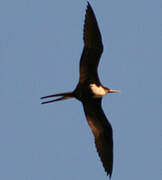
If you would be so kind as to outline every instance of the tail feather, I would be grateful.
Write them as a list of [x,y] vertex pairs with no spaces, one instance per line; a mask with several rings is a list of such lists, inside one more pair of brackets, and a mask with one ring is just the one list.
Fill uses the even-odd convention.
[[63,93],[60,93],[46,96],[40,98],[40,99],[44,99],[54,97],[63,96],[61,97],[56,99],[43,102],[40,104],[45,104],[54,102],[63,100],[68,99],[74,97],[73,92],[67,92]]

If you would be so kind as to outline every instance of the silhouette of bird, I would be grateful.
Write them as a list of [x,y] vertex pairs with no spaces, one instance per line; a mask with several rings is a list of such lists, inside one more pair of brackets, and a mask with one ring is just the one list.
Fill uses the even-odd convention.
[[60,97],[53,100],[42,102],[44,104],[71,98],[75,98],[82,102],[87,121],[90,127],[95,138],[95,142],[98,154],[102,162],[104,168],[107,174],[110,178],[112,174],[113,160],[113,147],[112,128],[105,115],[102,109],[101,104],[102,98],[105,94],[112,93],[121,92],[118,90],[113,90],[103,86],[100,82],[97,71],[97,69],[101,55],[103,51],[103,47],[102,40],[95,15],[89,3],[88,3],[85,17],[84,30],[84,46],[80,61],[80,77],[79,82],[76,87],[74,91],[56,94],[51,95],[42,97],[41,99],[55,97],[59,96]]

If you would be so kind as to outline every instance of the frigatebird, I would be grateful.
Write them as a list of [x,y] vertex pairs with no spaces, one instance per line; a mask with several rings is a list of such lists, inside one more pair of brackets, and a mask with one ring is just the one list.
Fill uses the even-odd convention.
[[82,102],[87,121],[90,127],[95,138],[95,142],[98,154],[102,162],[104,168],[107,174],[110,178],[112,174],[113,160],[113,146],[112,129],[111,125],[108,121],[102,109],[101,105],[102,97],[109,93],[114,93],[121,92],[118,90],[113,90],[103,86],[100,81],[98,76],[97,69],[101,55],[103,51],[103,47],[102,40],[95,15],[90,4],[88,3],[85,17],[84,30],[84,46],[80,61],[80,75],[79,82],[74,90],[75,91],[56,94],[51,95],[42,97],[41,99],[49,98],[54,97],[60,97],[53,100],[42,102],[44,104],[71,98],[75,98]]

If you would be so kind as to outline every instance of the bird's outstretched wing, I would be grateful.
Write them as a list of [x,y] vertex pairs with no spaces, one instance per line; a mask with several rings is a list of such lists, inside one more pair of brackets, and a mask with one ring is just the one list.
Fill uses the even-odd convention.
[[97,69],[101,55],[103,51],[103,47],[101,35],[99,30],[96,18],[94,13],[89,3],[88,4],[85,17],[84,30],[84,47],[80,61],[80,83],[82,83],[86,81],[87,80],[92,81],[97,83],[99,80],[97,72]]
[[95,138],[95,142],[97,150],[98,153],[102,162],[104,168],[108,175],[111,177],[113,164],[113,145],[112,132],[112,128],[105,115],[101,107],[101,99],[93,99],[87,102],[83,102],[84,111],[89,125],[92,131]]

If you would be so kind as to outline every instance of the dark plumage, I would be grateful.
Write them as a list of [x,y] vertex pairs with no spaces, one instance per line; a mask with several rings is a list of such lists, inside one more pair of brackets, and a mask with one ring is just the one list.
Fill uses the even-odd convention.
[[104,169],[111,178],[112,173],[113,161],[113,145],[112,132],[112,128],[105,115],[103,111],[101,106],[102,96],[108,93],[119,92],[119,90],[113,90],[105,87],[101,85],[100,81],[98,76],[97,69],[101,55],[103,51],[103,48],[101,36],[95,16],[95,15],[89,3],[88,4],[85,17],[84,32],[84,47],[80,61],[80,77],[79,82],[74,91],[65,93],[61,93],[43,97],[41,99],[49,98],[52,97],[61,96],[60,98],[56,99],[50,101],[42,102],[42,104],[58,101],[70,98],[75,98],[82,102],[85,114],[89,125],[92,131],[95,138],[95,142],[98,154],[102,162]]

